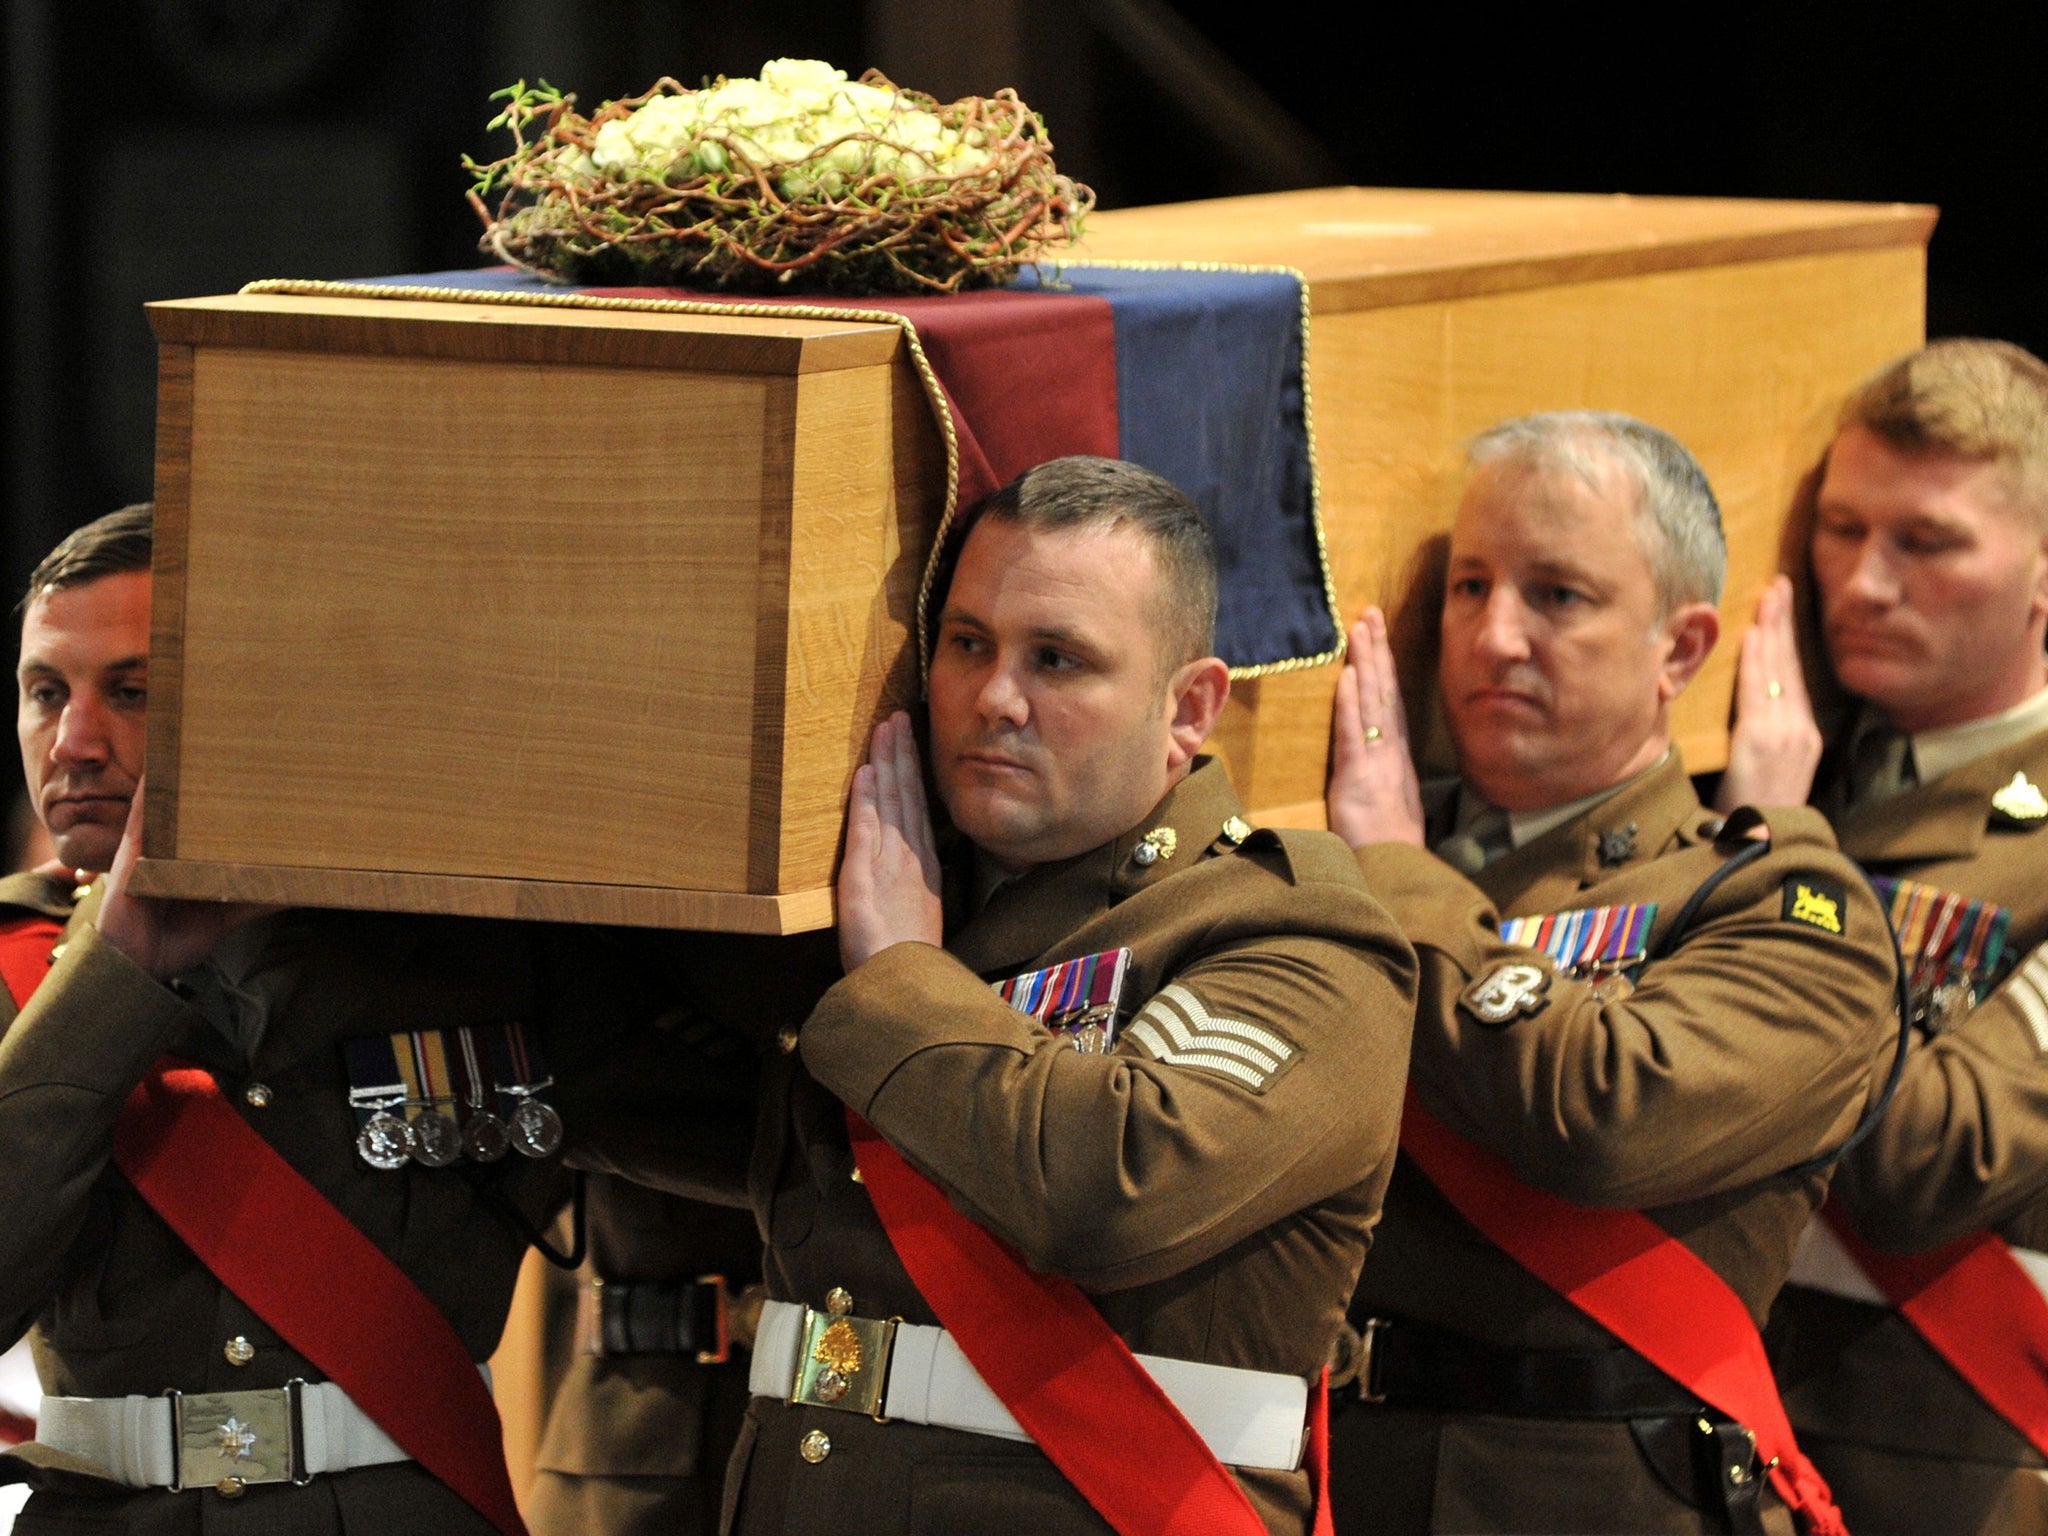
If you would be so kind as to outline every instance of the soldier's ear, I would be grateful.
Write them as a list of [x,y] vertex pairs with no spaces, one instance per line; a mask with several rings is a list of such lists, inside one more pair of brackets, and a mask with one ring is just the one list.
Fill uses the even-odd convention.
[[1718,642],[1720,631],[1720,616],[1717,608],[1711,603],[1696,602],[1676,606],[1663,622],[1661,628],[1665,652],[1660,671],[1659,693],[1661,701],[1668,703],[1677,698],[1705,663]]
[[1169,685],[1171,756],[1169,767],[1177,771],[1194,757],[1212,731],[1228,697],[1230,683],[1228,665],[1214,656],[1187,662],[1174,672]]

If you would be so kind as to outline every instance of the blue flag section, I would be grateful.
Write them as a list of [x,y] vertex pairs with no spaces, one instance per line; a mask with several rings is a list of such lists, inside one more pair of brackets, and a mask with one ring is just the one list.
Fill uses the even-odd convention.
[[1326,655],[1338,646],[1339,631],[1325,572],[1304,389],[1302,281],[1292,273],[1073,266],[1026,271],[1019,280],[1109,300],[1115,329],[1121,456],[1167,477],[1193,498],[1209,522],[1223,573],[1217,623],[1217,652],[1234,667],[1261,666]]
[[[896,310],[921,328],[935,324],[935,312],[966,321],[993,299],[1035,292],[1107,305],[1114,337],[1115,436],[1121,456],[1166,476],[1195,499],[1212,528],[1221,572],[1216,652],[1236,670],[1308,663],[1335,654],[1342,635],[1326,569],[1306,400],[1303,281],[1291,271],[1050,265],[1025,269],[1012,287],[939,298],[860,301],[869,307]],[[1029,411],[1030,391],[1060,388],[1060,373],[1041,350],[1031,367],[992,391],[976,380],[950,378],[934,358],[961,426],[989,442],[1031,439],[1030,428],[1006,433],[996,413]],[[512,293],[578,292],[506,267],[364,279],[367,284]],[[1021,464],[993,463],[999,478],[1075,447],[1053,438]],[[672,296],[744,308],[764,301],[676,289]],[[1077,329],[1073,345],[1098,355]],[[789,303],[816,303],[809,295],[791,295]]]

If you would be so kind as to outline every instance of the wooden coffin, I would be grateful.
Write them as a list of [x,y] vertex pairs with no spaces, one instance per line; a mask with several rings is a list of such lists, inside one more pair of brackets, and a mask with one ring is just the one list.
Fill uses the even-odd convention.
[[[158,567],[143,890],[196,897],[771,932],[827,925],[846,787],[877,715],[915,697],[912,613],[946,468],[929,407],[895,326],[358,298],[251,295],[151,305],[160,346]],[[1082,258],[1292,264],[1310,278],[1312,404],[1329,556],[1343,610],[1397,596],[1414,553],[1449,525],[1467,436],[1504,415],[1575,405],[1628,410],[1675,431],[1701,455],[1729,516],[1731,633],[1775,562],[1778,526],[1847,386],[1921,338],[1928,208],[1342,189],[1113,212],[1095,217]],[[1250,806],[1267,821],[1317,825],[1334,665],[1241,681],[1218,737]],[[1695,770],[1722,760],[1731,645],[1681,702],[1680,741]]]
[[[1917,206],[1339,188],[1116,211],[1091,219],[1083,258],[1294,265],[1311,281],[1310,376],[1326,538],[1337,594],[1347,620],[1368,602],[1397,603],[1419,549],[1449,527],[1463,480],[1463,443],[1505,416],[1566,407],[1628,411],[1673,432],[1699,456],[1723,505],[1730,551],[1722,647],[1677,706],[1676,738],[1693,772],[1722,767],[1737,641],[1778,558],[1778,538],[1798,483],[1826,447],[1836,408],[1851,384],[1923,340],[1925,249],[1936,211]],[[1217,735],[1247,802],[1270,824],[1319,825],[1334,665],[1240,682]],[[1429,675],[1421,643],[1407,647],[1403,679]],[[1402,630],[1422,642],[1430,625],[1409,623]]]
[[136,885],[159,894],[780,933],[827,925],[845,793],[874,719],[917,696],[912,614],[945,470],[932,415],[894,326],[350,298],[237,296],[151,305],[160,347],[157,548],[145,850]]

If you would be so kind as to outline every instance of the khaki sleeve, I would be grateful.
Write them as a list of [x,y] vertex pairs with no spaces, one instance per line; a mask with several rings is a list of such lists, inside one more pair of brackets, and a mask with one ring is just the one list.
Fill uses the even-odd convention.
[[10,1341],[24,1332],[56,1287],[65,1257],[85,1218],[91,1190],[111,1159],[113,1123],[131,1091],[175,1039],[200,1016],[89,927],[78,933],[0,1042],[0,1164],[8,1173],[0,1182],[0,1336]]
[[1178,1274],[1277,1220],[1363,1181],[1389,1156],[1396,1137],[1413,1005],[1413,961],[1383,912],[1355,885],[1309,883],[1272,893],[1245,882],[1246,900],[1218,904],[1225,916],[1125,1026],[1113,1054],[1084,1056],[999,999],[987,984],[939,948],[906,943],[882,952],[831,990],[802,1030],[804,1061],[818,1080],[863,1116],[970,1216],[1014,1244],[1033,1267],[1060,1273],[1091,1289],[1114,1290]]
[[1861,1235],[1880,1247],[1906,1252],[1925,1251],[1980,1230],[2016,1221],[2027,1230],[2016,1238],[2048,1239],[2048,945],[2029,955],[2000,988],[1950,1029],[1913,1047],[1893,1105],[1869,1139],[1845,1160],[1830,1194],[1849,1210]]
[[[1641,1209],[1713,1195],[1771,1175],[1841,1143],[1882,1081],[1895,1031],[1892,958],[1884,917],[1855,869],[1827,845],[1782,838],[1769,853],[1731,875],[1705,905],[1674,952],[1645,966],[1634,986],[1618,978],[1596,985],[1565,976],[1545,955],[1501,942],[1496,911],[1478,888],[1423,849],[1382,844],[1359,851],[1368,882],[1415,943],[1422,971],[1415,1046],[1415,1081],[1424,1105],[1455,1130],[1506,1158],[1523,1177],[1581,1205]],[[1841,936],[1787,917],[1786,886],[1802,874],[1816,876],[1841,893]],[[1700,849],[1693,880],[1661,903],[1656,923],[1666,925],[1719,861]]]

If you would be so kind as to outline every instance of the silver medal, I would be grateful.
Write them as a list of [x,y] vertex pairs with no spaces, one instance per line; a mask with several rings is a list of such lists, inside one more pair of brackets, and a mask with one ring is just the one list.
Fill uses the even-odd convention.
[[538,1159],[553,1155],[561,1147],[563,1128],[559,1116],[550,1106],[536,1098],[523,1097],[511,1117],[510,1128],[515,1149],[525,1156]]
[[429,1108],[421,1112],[412,1123],[414,1160],[426,1166],[437,1168],[449,1166],[461,1158],[463,1147],[461,1134],[453,1119],[439,1109]]
[[474,1161],[481,1163],[495,1162],[506,1156],[511,1147],[511,1137],[503,1121],[489,1111],[478,1109],[471,1112],[462,1127],[462,1143],[464,1152]]
[[369,1166],[384,1171],[394,1171],[404,1166],[413,1151],[414,1141],[411,1130],[404,1120],[381,1109],[371,1116],[362,1128],[357,1139],[358,1153]]

